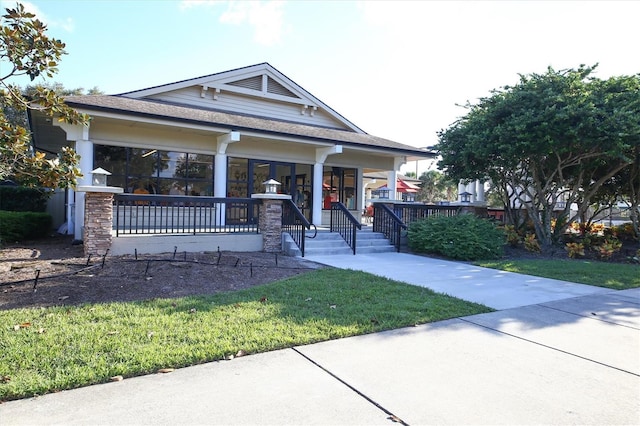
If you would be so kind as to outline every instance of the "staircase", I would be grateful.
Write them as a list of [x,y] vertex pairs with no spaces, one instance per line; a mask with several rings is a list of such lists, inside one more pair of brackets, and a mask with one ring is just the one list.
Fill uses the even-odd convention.
[[[322,229],[319,229],[315,238],[308,238],[314,234],[307,234],[305,241],[305,257],[321,255],[326,255],[353,254],[352,250],[338,233]],[[390,252],[396,252],[395,247],[384,237],[382,233],[372,232],[372,227],[368,226],[363,226],[362,230],[357,231],[356,242],[357,240],[356,254],[364,254]],[[287,233],[285,238],[284,251],[288,256],[301,256],[301,252]]]

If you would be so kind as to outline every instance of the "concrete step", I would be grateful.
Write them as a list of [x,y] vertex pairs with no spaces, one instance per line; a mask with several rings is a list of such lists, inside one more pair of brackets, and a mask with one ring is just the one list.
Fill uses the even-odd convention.
[[[353,254],[352,250],[340,235],[340,233],[323,230],[318,232],[315,238],[310,238],[314,233],[307,233],[308,237],[305,241],[305,256],[322,255]],[[397,251],[381,233],[375,233],[370,230],[357,232],[356,240],[357,244],[356,249],[356,254],[361,254],[391,252]]]

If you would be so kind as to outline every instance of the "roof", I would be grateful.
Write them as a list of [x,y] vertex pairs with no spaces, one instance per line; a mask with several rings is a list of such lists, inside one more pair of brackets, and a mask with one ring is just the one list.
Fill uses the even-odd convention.
[[258,64],[184,80],[143,89],[122,93],[121,96],[137,99],[145,98],[155,95],[192,86],[203,86],[207,88],[215,88],[234,91],[242,90],[232,84],[250,79],[252,77],[265,76],[276,81],[292,98],[288,97],[287,102],[295,98],[299,101],[310,106],[320,107],[352,130],[359,133],[367,133],[353,123],[321,101],[267,62]]
[[400,154],[427,157],[436,156],[433,152],[363,133],[308,125],[220,111],[173,104],[161,101],[144,99],[135,99],[119,95],[87,95],[66,97],[65,101],[69,106],[87,111],[104,112],[159,119],[175,122],[189,123],[215,127],[221,127],[235,131],[257,131],[265,134],[295,137],[329,142],[366,148],[376,148],[386,151],[394,151]]
[[[397,179],[396,190],[399,192],[403,192],[414,193],[416,192],[421,188],[409,182],[407,182],[401,179]],[[388,189],[388,188],[387,184],[385,184],[375,189],[379,190],[384,189]]]

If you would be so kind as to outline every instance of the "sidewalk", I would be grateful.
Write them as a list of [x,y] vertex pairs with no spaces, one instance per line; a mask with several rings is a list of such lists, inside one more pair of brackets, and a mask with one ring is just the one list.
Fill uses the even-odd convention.
[[[617,291],[561,282],[562,291],[555,290],[554,283],[516,274],[492,277],[491,272],[465,265],[436,262],[421,266],[424,284],[456,289],[449,294],[466,292],[468,297],[486,298],[495,304],[516,306],[495,312],[271,352],[181,369],[169,374],[146,376],[28,399],[0,404],[0,425],[27,424],[297,424],[338,425],[393,424],[391,418],[409,424],[640,424],[640,289]],[[407,258],[387,272],[401,281],[411,263],[428,261]],[[391,268],[374,258],[369,260],[370,267]],[[350,257],[350,267],[361,264],[361,255]]]
[[426,287],[438,292],[448,294],[466,300],[483,304],[495,309],[505,309],[585,295],[611,292],[609,289],[501,271],[463,263],[403,253],[380,253],[376,254],[311,256],[304,259],[339,268],[358,270],[419,286]]

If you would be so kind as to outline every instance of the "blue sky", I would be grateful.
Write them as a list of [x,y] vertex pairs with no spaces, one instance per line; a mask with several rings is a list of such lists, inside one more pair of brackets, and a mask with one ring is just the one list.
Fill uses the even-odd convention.
[[[110,95],[215,73],[266,61],[368,133],[415,146],[430,146],[437,142],[436,132],[452,123],[466,111],[457,105],[488,95],[491,89],[517,82],[519,73],[544,72],[549,65],[559,70],[599,62],[597,77],[640,73],[638,18],[640,11],[639,1],[550,1],[448,2],[426,1],[377,1],[359,2],[337,1],[76,1],[35,0],[23,3],[49,25],[49,34],[67,43],[67,51],[55,80],[70,88],[96,86]],[[3,9],[16,3],[0,0]]]

